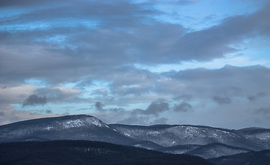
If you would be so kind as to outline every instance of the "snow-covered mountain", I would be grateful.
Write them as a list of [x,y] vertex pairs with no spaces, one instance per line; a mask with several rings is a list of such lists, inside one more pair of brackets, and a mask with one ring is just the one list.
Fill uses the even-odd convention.
[[132,146],[170,153],[180,154],[184,153],[201,156],[205,158],[227,155],[254,150],[270,149],[270,129],[253,128],[237,130],[232,130],[202,126],[182,125],[165,125],[139,126],[115,124],[107,124],[92,116],[86,115],[74,115],[72,116],[68,116],[49,118],[38,119],[19,122],[11,124],[0,126],[0,143],[6,142],[27,141],[67,140],[81,140],[98,141]]
[[260,146],[256,144],[252,141],[244,137],[233,130],[224,129],[201,126],[181,125],[165,125],[143,126],[139,126],[121,125],[118,124],[109,126],[113,128],[119,132],[128,137],[141,141],[150,141],[162,146],[167,147],[179,145],[185,145],[189,144],[196,145],[205,145],[213,143],[220,143],[228,145],[251,149],[254,150],[261,150]]
[[73,116],[67,116],[51,118],[47,118],[37,119],[19,122],[2,126],[0,126],[0,142],[23,141],[32,141],[61,140],[83,140],[100,141],[126,145],[134,142],[134,140],[121,134],[114,130],[110,128],[107,124],[92,116],[82,115],[75,115]]

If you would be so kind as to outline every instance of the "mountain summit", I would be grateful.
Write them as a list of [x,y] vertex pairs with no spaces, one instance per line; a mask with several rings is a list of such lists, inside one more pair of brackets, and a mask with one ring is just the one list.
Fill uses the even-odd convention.
[[113,143],[118,144],[129,144],[135,141],[121,134],[110,128],[107,124],[96,118],[92,116],[86,115],[71,115],[69,116],[58,117],[37,119],[19,122],[2,126],[0,126],[0,142],[25,141],[36,141],[59,140],[81,140],[100,141]]

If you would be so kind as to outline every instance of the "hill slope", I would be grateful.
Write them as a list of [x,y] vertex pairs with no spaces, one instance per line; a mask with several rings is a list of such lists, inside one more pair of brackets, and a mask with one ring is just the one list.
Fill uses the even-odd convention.
[[247,128],[239,130],[238,129],[238,133],[245,137],[247,139],[248,139],[252,141],[263,148],[264,149],[270,149],[270,129],[260,128]]
[[199,156],[205,158],[211,158],[224,156],[228,155],[232,155],[240,153],[242,153],[250,151],[250,150],[243,148],[235,147],[218,143],[214,143],[206,145],[197,148],[188,152],[185,153],[187,154]]
[[45,142],[22,142],[4,143],[0,144],[0,164],[8,164],[13,165],[17,164],[24,165],[34,164],[45,165],[54,165],[58,164],[73,165],[78,164],[82,165],[93,164],[111,165],[115,164],[126,164],[133,165],[146,164],[151,165],[162,164],[171,165],[175,164],[188,165],[212,165],[208,161],[196,156],[182,155],[167,154],[155,151],[152,151],[139,148],[118,145],[100,142],[80,141],[49,141]]
[[255,151],[244,153],[234,155],[230,156],[226,156],[212,159],[209,159],[209,161],[216,165],[269,165],[270,163],[270,150],[264,150],[262,151]]

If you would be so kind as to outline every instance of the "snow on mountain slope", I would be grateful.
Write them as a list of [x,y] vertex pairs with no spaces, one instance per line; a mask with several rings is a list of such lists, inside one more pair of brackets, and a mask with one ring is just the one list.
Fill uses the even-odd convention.
[[180,145],[169,147],[165,147],[158,149],[159,151],[167,153],[179,154],[183,154],[195,149],[200,147],[204,145],[198,145],[188,144],[186,145]]
[[239,133],[247,139],[248,139],[254,142],[262,148],[265,149],[270,149],[270,129],[260,128],[246,128],[244,129],[238,130]]
[[26,141],[37,140],[41,141],[46,140],[83,140],[102,141],[114,143],[119,144],[128,144],[134,142],[134,140],[120,134],[112,129],[106,124],[98,119],[92,116],[82,115],[76,115],[72,116],[68,116],[49,118],[38,119],[19,122],[7,125],[0,126],[0,142],[17,141]]
[[250,141],[246,139],[232,130],[215,128],[201,126],[179,125],[166,125],[144,126],[132,126],[116,124],[114,125],[109,125],[124,135],[138,140],[145,141],[150,141],[162,146],[167,147],[178,145],[185,145],[189,144],[200,145],[205,145],[213,143],[221,143],[229,145],[252,149],[261,149],[257,145]]
[[130,145],[132,146],[142,148],[148,149],[151,150],[156,150],[161,151],[157,149],[163,148],[163,147],[155,143],[148,141],[139,141],[141,142],[137,142],[133,144]]
[[96,118],[91,116],[79,115],[77,116],[68,116],[53,118],[46,118],[31,120],[20,122],[19,122],[4,126],[3,125],[1,130],[0,128],[1,137],[9,137],[13,135],[17,135],[16,136],[20,135],[24,136],[28,134],[32,134],[34,132],[47,131],[51,131],[62,130],[71,128],[88,127],[107,127],[109,126]]

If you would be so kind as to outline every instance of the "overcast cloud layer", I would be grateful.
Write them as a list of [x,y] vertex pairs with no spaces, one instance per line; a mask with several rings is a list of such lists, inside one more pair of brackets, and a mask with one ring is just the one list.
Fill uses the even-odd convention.
[[[269,128],[270,106],[270,60],[269,56],[270,48],[270,1],[240,1],[228,2],[222,0],[217,2],[189,0],[153,1],[118,0],[114,1],[76,0],[69,0],[65,1],[55,0],[42,1],[38,0],[1,0],[0,6],[0,124],[5,124],[26,119],[67,114],[88,114],[93,115],[109,123],[144,124],[199,124],[219,127],[236,128],[256,126]],[[229,58],[231,62],[218,62]],[[201,19],[202,13],[206,15]],[[188,68],[184,63],[189,63]]]

